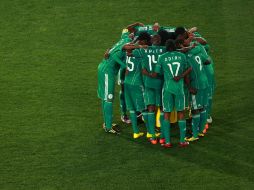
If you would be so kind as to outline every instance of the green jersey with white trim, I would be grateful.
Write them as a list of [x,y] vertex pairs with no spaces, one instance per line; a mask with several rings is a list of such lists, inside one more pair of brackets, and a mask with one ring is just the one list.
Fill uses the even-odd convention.
[[135,29],[136,29],[135,36],[140,36],[138,35],[142,32],[146,32],[151,35],[153,35],[157,34],[157,32],[153,30],[153,26],[151,25],[147,25],[143,26],[136,26]]
[[174,32],[175,32],[176,27],[167,26],[164,26],[160,28],[164,30],[166,31],[171,33]]
[[115,44],[114,45],[110,50],[109,53],[112,54],[116,51],[121,51],[123,46],[127,43],[128,43],[132,40],[129,38],[127,38],[125,37],[121,39]]
[[183,53],[175,51],[171,51],[173,52],[167,52],[160,56],[158,62],[158,64],[156,64],[155,72],[158,73],[162,72],[164,76],[164,82],[163,89],[168,92],[172,93],[176,95],[184,94],[184,81],[182,78],[180,81],[176,82],[174,79],[175,76],[179,76],[180,75],[186,70],[188,66],[187,64],[186,57]]
[[203,52],[205,51],[203,46],[199,44],[197,46],[186,53],[187,60],[189,64],[192,68],[192,70],[190,74],[191,86],[197,89],[204,89],[208,87],[208,81],[204,67],[206,67],[203,63],[207,61],[208,59],[208,55],[205,53]]
[[142,56],[140,50],[141,49],[137,49],[132,51],[132,55],[130,56],[126,56],[126,69],[127,69],[125,78],[124,83],[132,85],[143,85],[142,74],[141,72],[142,68],[141,64],[142,60]]
[[118,71],[119,71],[120,67],[126,67],[126,65],[123,61],[125,56],[125,52],[121,50],[117,50],[119,51],[115,51],[112,53],[110,53],[110,55],[108,59],[104,59],[101,63],[98,68],[103,72],[114,75],[117,75]]
[[[158,60],[159,56],[163,54],[166,50],[164,46],[151,46],[146,49],[141,49],[141,52],[143,56],[142,68],[146,69],[149,73],[151,73],[155,72],[155,67],[158,62]],[[157,89],[161,89],[163,84],[163,79],[158,77],[159,78],[154,78],[144,75],[143,76],[144,82],[144,86],[151,88]]]

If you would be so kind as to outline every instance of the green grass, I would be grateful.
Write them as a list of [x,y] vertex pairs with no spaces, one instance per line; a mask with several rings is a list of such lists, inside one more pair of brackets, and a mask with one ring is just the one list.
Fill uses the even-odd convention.
[[[2,0],[0,6],[0,169],[0,189],[50,189],[175,189],[253,189],[254,168],[253,151],[253,122],[254,118],[252,113],[254,101],[253,49],[253,11],[254,3],[250,0],[237,0],[187,1],[179,0],[165,1],[122,1],[40,0],[16,0],[10,1]],[[104,51],[118,40],[122,28],[136,21],[147,23],[158,21],[163,25],[199,26],[200,31],[212,47],[215,64],[217,86],[213,109],[214,122],[207,136],[199,142],[185,149],[174,148],[167,150],[151,145],[143,139],[135,141],[131,138],[131,127],[123,125],[123,134],[118,137],[105,134],[101,128],[102,120],[99,100],[96,93],[97,83],[97,66],[102,58]],[[120,124],[118,104],[116,99],[114,114],[114,121]],[[176,134],[173,140],[177,142]]]

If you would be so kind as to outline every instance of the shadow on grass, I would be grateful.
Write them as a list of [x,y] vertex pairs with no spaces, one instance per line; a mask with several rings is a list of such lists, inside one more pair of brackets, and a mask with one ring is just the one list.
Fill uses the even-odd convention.
[[[179,131],[178,127],[173,127],[171,131],[171,135],[173,146],[173,148],[169,149],[164,149],[159,145],[151,145],[145,137],[138,139],[133,139],[132,137],[131,126],[124,125],[122,134],[118,137],[130,143],[134,143],[147,149],[153,154],[157,154],[162,153],[166,156],[170,156],[175,158],[180,161],[193,163],[205,169],[213,170],[216,172],[223,173],[245,179],[251,182],[253,181],[253,172],[254,167],[253,160],[251,155],[249,155],[249,159],[244,156],[250,152],[243,146],[238,145],[245,142],[245,136],[236,136],[231,134],[232,132],[237,130],[237,124],[233,121],[228,120],[223,122],[219,117],[213,125],[209,130],[208,134],[197,142],[191,143],[189,147],[183,148],[178,147]],[[143,123],[140,127],[141,131],[147,132],[146,131]],[[224,127],[215,125],[217,123],[223,123]],[[231,130],[229,132],[229,126]],[[217,135],[216,133],[220,133]]]

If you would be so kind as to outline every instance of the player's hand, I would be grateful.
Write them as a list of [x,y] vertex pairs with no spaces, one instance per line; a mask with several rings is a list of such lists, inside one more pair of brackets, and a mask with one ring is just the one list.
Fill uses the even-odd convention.
[[107,59],[109,58],[109,53],[110,49],[107,49],[105,53],[104,54],[104,58]]
[[197,31],[199,29],[197,27],[193,27],[189,29],[188,32],[193,33]]
[[157,77],[157,73],[153,72],[148,74],[150,75],[149,76],[153,78],[156,78]]
[[148,45],[139,45],[140,49],[141,48],[147,49],[148,47]]
[[179,82],[177,81],[181,80],[182,77],[180,76],[176,76],[172,79],[174,79],[174,81]]
[[190,41],[191,39],[191,42],[194,38],[194,34],[192,33],[188,33],[188,37]]
[[189,90],[190,93],[194,95],[198,94],[197,93],[197,89],[195,88],[190,87]]
[[145,75],[149,75],[148,71],[144,68],[143,70],[142,68],[142,74]]

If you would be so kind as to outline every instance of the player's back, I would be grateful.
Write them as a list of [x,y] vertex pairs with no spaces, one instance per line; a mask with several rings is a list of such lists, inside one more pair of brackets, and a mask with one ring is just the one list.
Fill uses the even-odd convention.
[[[164,46],[149,46],[149,47],[145,49],[141,49],[141,52],[143,56],[142,67],[142,68],[146,69],[149,73],[155,72],[156,63],[157,65],[158,63],[158,57],[165,53],[165,51],[166,51]],[[161,78],[152,78],[144,75],[144,86],[151,88],[159,89],[161,88],[163,83],[163,79]]]
[[141,72],[142,66],[141,67],[142,56],[139,49],[137,49],[132,52],[132,55],[126,56],[126,69],[127,69],[125,78],[124,83],[132,85],[143,85],[142,74]]
[[179,76],[181,74],[187,69],[186,58],[184,54],[180,52],[174,51],[170,52],[167,52],[160,56],[158,66],[160,66],[163,74],[164,76],[164,90],[170,92],[174,94],[184,94],[183,87],[183,80],[181,80],[177,82],[174,79],[175,76]]
[[207,88],[208,84],[208,82],[206,74],[204,67],[206,67],[204,64],[204,62],[208,60],[208,56],[202,50],[203,47],[201,45],[197,45],[197,46],[186,53],[187,60],[190,65],[192,68],[191,74],[190,74],[192,86],[198,89],[202,89]]

